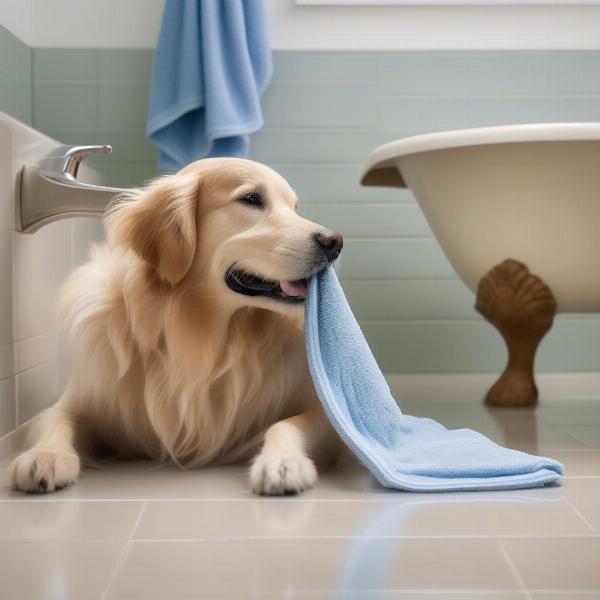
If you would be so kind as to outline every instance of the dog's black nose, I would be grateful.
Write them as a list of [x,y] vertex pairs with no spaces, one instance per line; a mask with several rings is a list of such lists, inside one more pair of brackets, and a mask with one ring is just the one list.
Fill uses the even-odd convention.
[[335,260],[339,255],[343,246],[343,238],[339,233],[326,229],[324,229],[314,234],[313,236],[318,247],[325,255],[328,261],[331,262]]

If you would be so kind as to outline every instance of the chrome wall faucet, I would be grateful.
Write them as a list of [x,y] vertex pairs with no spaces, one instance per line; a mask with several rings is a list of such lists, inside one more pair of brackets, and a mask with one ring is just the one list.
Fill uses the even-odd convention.
[[93,145],[91,146],[58,146],[33,164],[25,164],[22,169],[19,188],[20,230],[26,232],[34,232],[44,225],[61,219],[79,216],[102,215],[108,204],[127,189],[109,187],[84,183],[76,179],[82,159],[94,155],[112,153],[112,147],[108,145]]

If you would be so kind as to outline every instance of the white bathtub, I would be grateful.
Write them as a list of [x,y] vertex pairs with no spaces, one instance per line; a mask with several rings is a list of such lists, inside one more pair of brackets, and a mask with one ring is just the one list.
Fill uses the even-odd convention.
[[473,291],[488,270],[506,258],[514,258],[524,263],[550,287],[560,312],[600,312],[600,123],[519,125],[452,131],[401,139],[379,147],[372,152],[362,178],[362,184],[408,187],[412,189],[435,235],[459,276]]

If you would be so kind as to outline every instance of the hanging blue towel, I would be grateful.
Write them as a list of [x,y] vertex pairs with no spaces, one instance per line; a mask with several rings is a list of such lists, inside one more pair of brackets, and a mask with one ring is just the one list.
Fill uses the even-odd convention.
[[398,407],[347,302],[334,270],[330,267],[310,280],[305,319],[305,331],[310,371],[319,397],[332,424],[345,443],[366,466],[382,485],[389,488],[423,492],[514,489],[540,486],[556,480],[563,474],[563,466],[553,459],[538,457],[499,446],[481,434],[469,429],[449,430],[433,420],[404,415]]
[[176,170],[198,159],[214,156],[247,156],[249,148],[249,135],[262,127],[263,121],[260,105],[260,97],[271,78],[272,64],[262,0],[167,0],[153,66],[153,75],[146,131],[148,138],[159,148],[159,167],[168,170]]

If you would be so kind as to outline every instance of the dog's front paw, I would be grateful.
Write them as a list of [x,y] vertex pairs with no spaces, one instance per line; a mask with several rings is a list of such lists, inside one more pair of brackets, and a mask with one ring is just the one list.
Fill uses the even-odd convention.
[[54,452],[33,448],[15,458],[9,467],[9,478],[12,490],[19,490],[31,493],[47,493],[63,488],[74,483],[80,472],[80,463],[78,455],[73,451]]
[[283,456],[268,452],[261,452],[254,461],[250,473],[250,484],[254,493],[266,495],[286,495],[298,493],[314,486],[317,480],[317,470],[312,460],[302,454]]

